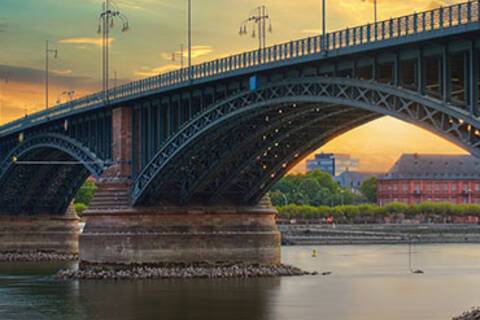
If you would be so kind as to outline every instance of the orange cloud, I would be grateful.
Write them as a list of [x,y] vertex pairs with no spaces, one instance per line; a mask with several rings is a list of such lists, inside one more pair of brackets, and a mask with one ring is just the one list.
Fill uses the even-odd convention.
[[[68,38],[60,40],[59,43],[66,44],[88,45],[102,46],[102,38],[82,37],[76,37],[74,38]],[[111,38],[109,40],[109,44],[112,44],[114,40],[115,39]]]

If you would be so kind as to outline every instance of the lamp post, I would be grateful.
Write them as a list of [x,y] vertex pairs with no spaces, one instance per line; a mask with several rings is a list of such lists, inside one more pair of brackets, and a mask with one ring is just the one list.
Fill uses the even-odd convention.
[[[373,0],[374,10],[374,23],[376,24],[378,21],[377,16],[378,18],[377,13],[377,0]],[[363,0],[361,1],[365,2],[368,0]]]
[[248,34],[247,28],[248,24],[252,23],[253,25],[252,37],[256,39],[257,35],[254,27],[258,28],[259,51],[266,47],[266,42],[267,30],[266,26],[267,22],[269,23],[268,32],[272,33],[273,29],[272,28],[271,18],[269,14],[268,10],[266,6],[263,5],[256,8],[251,12],[250,16],[241,23],[240,30],[239,34],[242,36]]
[[[0,92],[0,119],[1,117],[1,110],[3,106],[4,96],[4,91],[5,91],[3,86],[2,85],[2,90]],[[8,84],[9,80],[9,74],[8,72],[4,74],[0,79],[3,80],[4,87],[5,86]]]
[[184,46],[182,43],[180,46],[180,52],[173,52],[172,55],[172,61],[175,62],[178,58],[180,61],[180,66],[182,70],[184,67]]
[[[192,1],[188,0],[188,76],[191,81],[192,78]],[[182,59],[182,64],[183,62],[183,57]]]
[[102,68],[103,66],[102,75],[102,89],[104,93],[106,102],[108,102],[109,76],[109,60],[110,32],[114,26],[114,22],[115,18],[119,19],[122,24],[122,28],[121,31],[124,32],[128,31],[130,27],[127,17],[120,12],[117,5],[111,0],[106,0],[103,4],[103,10],[99,18],[98,34],[102,33]]
[[49,58],[52,53],[55,59],[57,59],[58,55],[58,50],[56,49],[50,49],[49,46],[49,42],[50,41],[46,40],[45,62],[45,108],[48,109],[49,107]]
[[325,51],[326,49],[326,0],[322,0],[322,47]]
[[75,90],[66,90],[68,91],[63,91],[61,95],[58,97],[57,102],[59,104],[60,104],[63,96],[66,96],[69,102],[71,102],[72,101],[75,94],[76,93]]

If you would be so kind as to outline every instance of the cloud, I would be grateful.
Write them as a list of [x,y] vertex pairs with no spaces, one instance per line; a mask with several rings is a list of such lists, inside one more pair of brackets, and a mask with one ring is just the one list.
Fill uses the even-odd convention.
[[303,28],[302,33],[309,35],[317,35],[321,33],[321,29],[319,28],[315,29],[304,29]]
[[[72,38],[68,38],[60,40],[59,43],[66,44],[87,45],[103,46],[102,45],[102,38],[82,37],[76,37]],[[115,39],[111,38],[110,37],[109,41],[110,46],[114,40]]]
[[[12,82],[24,83],[28,84],[43,85],[45,75],[44,70],[26,67],[7,65],[0,65],[0,75],[5,74],[9,74],[9,81]],[[65,86],[74,88],[83,87],[91,87],[96,85],[96,81],[89,77],[71,76],[72,70],[54,70],[50,75],[50,81],[52,85]]]
[[55,69],[50,71],[52,72],[52,73],[60,75],[68,75],[72,73],[72,70],[70,69]]
[[140,68],[140,70],[134,72],[136,77],[149,77],[154,76],[171,71],[178,69],[179,69],[179,66],[175,64],[168,64],[162,66],[153,68],[147,67],[145,66]]
[[[196,45],[192,46],[192,58],[197,58],[213,53],[214,51],[212,47],[207,45]],[[173,52],[163,52],[162,54],[161,52],[161,57],[166,60],[171,61],[172,59],[172,54]],[[188,58],[188,49],[184,46],[183,55],[184,58]],[[182,53],[179,49],[178,51],[174,52],[176,54],[174,55],[178,56]]]

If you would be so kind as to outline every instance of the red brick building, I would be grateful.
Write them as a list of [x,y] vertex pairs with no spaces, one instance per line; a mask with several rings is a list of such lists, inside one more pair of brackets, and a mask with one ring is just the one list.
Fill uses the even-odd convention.
[[480,160],[471,156],[428,155],[406,154],[401,157],[387,174],[379,177],[377,187],[377,202],[382,205],[392,202],[401,202],[409,204],[414,204],[428,201],[437,202],[447,202],[455,204],[474,203],[480,203]]

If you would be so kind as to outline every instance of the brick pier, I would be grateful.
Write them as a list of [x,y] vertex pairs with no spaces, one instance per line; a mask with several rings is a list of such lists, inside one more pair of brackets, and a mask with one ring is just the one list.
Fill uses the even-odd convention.
[[174,263],[243,263],[275,265],[280,263],[280,236],[275,221],[276,212],[268,201],[256,207],[164,207],[144,208],[131,207],[129,203],[129,187],[131,182],[132,162],[132,113],[130,108],[119,108],[113,111],[113,154],[115,163],[97,183],[98,189],[89,209],[85,213],[87,221],[84,231],[80,236],[79,251],[80,259],[83,263],[106,264],[151,264]]

